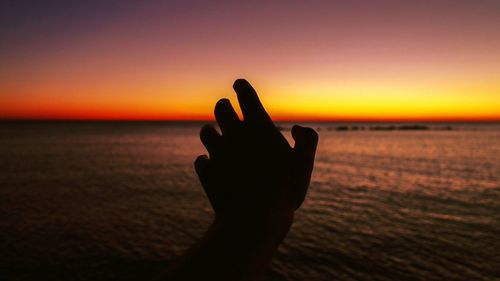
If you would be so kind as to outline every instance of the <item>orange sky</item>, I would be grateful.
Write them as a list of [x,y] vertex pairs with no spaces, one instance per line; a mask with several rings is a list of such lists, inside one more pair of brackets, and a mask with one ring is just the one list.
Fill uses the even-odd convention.
[[233,79],[244,77],[254,84],[272,116],[280,120],[500,120],[500,2],[496,1],[258,1],[247,4],[225,1],[172,1],[166,3],[131,1],[100,3],[44,5],[22,1],[2,7],[2,19],[0,51],[0,119],[212,119],[212,107],[218,98],[227,97],[237,103],[231,88]]

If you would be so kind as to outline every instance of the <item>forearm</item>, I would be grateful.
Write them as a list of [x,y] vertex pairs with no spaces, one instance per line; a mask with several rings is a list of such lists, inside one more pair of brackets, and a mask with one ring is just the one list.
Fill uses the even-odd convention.
[[227,223],[216,219],[210,228],[200,241],[176,264],[171,267],[159,280],[185,281],[190,280],[215,280],[250,281],[263,280],[272,258],[292,223],[293,216],[289,216],[286,224],[280,223],[279,232],[271,222],[262,223],[257,227],[250,222]]

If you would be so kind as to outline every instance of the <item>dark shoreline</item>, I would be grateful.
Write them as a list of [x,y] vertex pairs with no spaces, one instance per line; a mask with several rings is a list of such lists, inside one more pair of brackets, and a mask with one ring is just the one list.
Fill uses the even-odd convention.
[[453,127],[448,125],[446,126],[438,126],[434,127],[426,125],[408,124],[410,125],[397,125],[399,126],[394,125],[380,126],[381,125],[373,126],[338,126],[334,129],[337,131],[361,131],[365,130],[374,131],[418,131],[432,130],[449,131],[453,130]]
[[[279,120],[274,123],[285,124],[305,123],[324,124],[347,124],[351,125],[364,124],[438,124],[458,124],[456,125],[468,124],[475,125],[480,124],[489,125],[487,124],[496,125],[500,125],[500,120],[406,120],[399,121],[395,120],[383,121],[385,120],[355,120],[351,121],[347,120],[334,120],[330,121],[324,120]],[[216,121],[213,119],[195,119],[191,120],[187,119],[171,120],[158,120],[154,119],[150,120],[132,119],[129,120],[125,119],[16,119],[0,118],[0,124],[11,123],[140,123],[138,124],[145,123],[177,123],[181,124],[200,123],[211,123]]]

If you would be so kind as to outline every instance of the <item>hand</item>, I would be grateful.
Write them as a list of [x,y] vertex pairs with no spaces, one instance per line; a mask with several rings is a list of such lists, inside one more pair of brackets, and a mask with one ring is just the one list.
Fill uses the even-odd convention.
[[200,135],[201,140],[209,152],[210,158],[204,155],[198,157],[195,162],[195,169],[215,211],[214,223],[201,239],[175,264],[158,279],[165,280],[184,281],[188,280],[249,281],[263,280],[274,253],[291,226],[294,211],[302,204],[307,191],[312,171],[318,136],[314,130],[297,126],[292,127],[292,134],[296,145],[292,148],[274,125],[260,102],[256,93],[247,81],[241,79],[236,81],[233,86],[237,94],[244,120],[240,121],[228,99],[221,99],[215,106],[215,116],[222,134],[218,133],[212,126],[207,125],[202,128]]
[[296,145],[292,148],[276,127],[262,105],[254,89],[246,80],[240,79],[235,81],[233,87],[236,92],[243,116],[241,122],[228,99],[220,99],[215,106],[215,117],[222,134],[218,133],[212,126],[207,125],[202,128],[200,137],[210,156],[200,155],[195,162],[195,168],[216,215],[215,223],[241,229],[254,235],[259,231],[266,235],[272,234],[281,240],[290,227],[294,212],[303,202],[309,185],[318,138],[317,134],[313,129],[296,126],[292,127],[292,134]]

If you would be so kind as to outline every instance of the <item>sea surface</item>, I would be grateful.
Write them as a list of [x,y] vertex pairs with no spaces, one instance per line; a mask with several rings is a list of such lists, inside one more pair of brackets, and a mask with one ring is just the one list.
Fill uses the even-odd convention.
[[[500,280],[500,125],[493,124],[430,124],[430,130],[357,130],[337,131],[338,124],[310,124],[319,130],[320,140],[312,181],[306,201],[296,215],[294,224],[273,262],[269,280]],[[147,280],[182,254],[210,225],[213,213],[194,172],[193,161],[197,155],[205,153],[198,137],[200,123],[171,123],[23,122],[11,123],[0,123],[0,280]],[[279,124],[288,139],[291,124]]]

